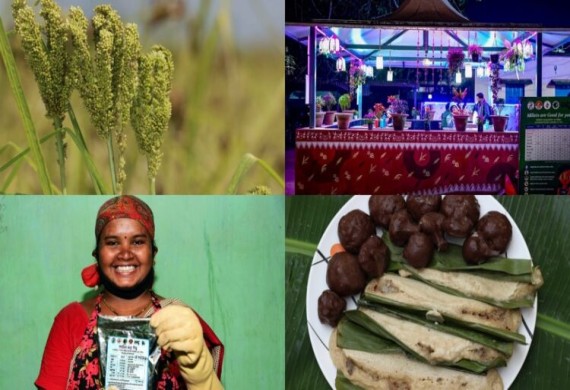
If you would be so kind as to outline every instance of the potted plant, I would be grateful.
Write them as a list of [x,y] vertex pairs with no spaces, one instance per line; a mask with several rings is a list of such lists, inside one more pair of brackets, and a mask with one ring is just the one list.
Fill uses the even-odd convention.
[[451,76],[452,76],[461,69],[465,58],[465,54],[461,48],[453,47],[448,50],[447,56],[449,72]]
[[351,99],[349,94],[343,94],[339,99],[339,106],[343,112],[337,113],[336,114],[337,121],[339,129],[348,129],[350,121],[354,113],[351,109],[349,111]]
[[504,107],[504,99],[500,98],[495,100],[495,104],[493,108],[494,115],[491,115],[491,119],[493,124],[494,131],[499,132],[504,132],[507,123],[508,116],[500,115]]
[[467,126],[467,121],[470,115],[469,111],[467,110],[464,102],[463,102],[469,89],[465,88],[463,91],[459,88],[453,88],[453,94],[452,101],[456,102],[458,109],[452,113],[455,125],[456,131],[465,131]]
[[333,124],[336,111],[334,109],[337,103],[335,98],[333,94],[330,92],[328,92],[323,95],[322,96],[322,100],[327,110],[324,117],[323,122],[324,125],[331,125]]
[[396,96],[393,95],[388,97],[389,108],[393,122],[394,130],[404,130],[405,121],[407,116],[408,105],[406,100],[401,100]]
[[317,96],[316,101],[315,99],[316,113],[315,112],[316,120],[316,124],[315,122],[316,127],[322,127],[325,114],[325,112],[321,110],[324,105],[324,102],[321,96]]
[[351,96],[353,96],[358,87],[365,84],[366,80],[366,71],[363,62],[360,60],[356,60],[351,62],[349,73],[349,91]]
[[386,109],[382,103],[375,103],[373,107],[374,113],[378,121],[376,127],[383,127],[381,123],[384,117],[386,110]]
[[376,120],[376,116],[372,110],[368,110],[370,111],[364,116],[365,122],[367,124],[368,130],[372,130],[373,128],[374,121]]
[[348,112],[348,111],[352,112],[354,111],[350,110],[351,100],[351,96],[348,94],[344,94],[340,96],[338,102],[340,107],[343,112]]
[[468,46],[468,54],[473,62],[479,62],[481,56],[483,52],[483,51],[482,47],[476,44],[472,44]]

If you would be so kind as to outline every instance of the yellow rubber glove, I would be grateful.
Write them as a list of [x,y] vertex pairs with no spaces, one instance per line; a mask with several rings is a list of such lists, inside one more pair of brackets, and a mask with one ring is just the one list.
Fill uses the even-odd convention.
[[223,388],[214,371],[213,360],[203,338],[203,330],[195,313],[188,307],[177,305],[169,305],[151,316],[150,325],[154,328],[158,338],[157,342],[164,349],[174,352],[179,364],[181,374],[189,390],[217,390]]

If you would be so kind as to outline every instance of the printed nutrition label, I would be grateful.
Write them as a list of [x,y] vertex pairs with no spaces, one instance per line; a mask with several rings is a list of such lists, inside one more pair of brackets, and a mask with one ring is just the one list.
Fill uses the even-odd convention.
[[525,147],[526,161],[566,161],[570,160],[570,128],[536,128],[530,129],[526,128],[526,134]]
[[145,339],[118,337],[109,337],[107,352],[107,365],[105,375],[105,389],[130,390],[147,390],[149,349],[149,341]]

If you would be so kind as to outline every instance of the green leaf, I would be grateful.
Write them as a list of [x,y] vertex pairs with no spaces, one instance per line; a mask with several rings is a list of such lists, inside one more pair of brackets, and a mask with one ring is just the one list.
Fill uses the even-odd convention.
[[297,240],[286,238],[285,241],[285,251],[288,253],[296,253],[304,255],[312,258],[317,250],[316,245],[304,242]]
[[[404,263],[403,268],[404,269],[412,274],[412,278],[427,284],[439,290],[452,295],[473,299],[494,305],[502,308],[511,309],[526,307],[532,307],[534,301],[535,295],[520,297],[506,301],[495,299],[491,296],[482,295],[486,292],[484,290],[477,296],[470,295],[460,290],[450,287],[438,282],[426,278],[414,268]],[[502,282],[502,280],[496,279],[496,283]]]
[[[517,275],[530,274],[532,271],[532,261],[527,259],[511,259],[503,257],[493,257],[484,263],[476,265],[467,265],[463,259],[461,246],[450,243],[448,251],[444,252],[435,251],[433,260],[428,267],[444,271],[477,271],[481,270],[490,271],[512,275]],[[391,257],[391,261],[395,261],[405,263],[403,256],[403,248],[399,247],[392,243],[387,234],[383,234],[382,238],[390,250]]]
[[[522,335],[517,333],[495,328],[485,325],[466,321],[458,317],[452,317],[443,313],[439,313],[442,315],[446,322],[459,325],[503,339],[503,340],[514,341],[524,344],[526,343],[525,337]],[[369,302],[381,304],[400,309],[418,313],[420,315],[425,316],[428,311],[433,309],[418,305],[408,304],[396,301],[380,296],[364,292],[363,299]]]
[[[392,341],[396,344],[408,355],[419,361],[430,364],[430,362],[392,334],[386,330],[383,326],[362,312],[357,310],[345,312],[347,318],[373,334]],[[489,369],[494,367],[505,366],[505,359],[498,359],[486,364],[471,360],[463,359],[456,362],[443,362],[436,364],[438,365],[459,368],[476,373],[484,373]],[[369,334],[363,333],[361,340],[362,344],[367,339],[373,344],[374,337]],[[381,351],[375,351],[360,349],[367,352],[383,352]],[[344,348],[340,343],[337,343],[339,347]]]
[[398,345],[392,340],[386,337],[379,337],[367,327],[363,327],[359,322],[355,321],[351,318],[350,314],[356,311],[345,312],[346,316],[342,318],[337,327],[337,346],[344,349],[350,349],[373,353],[401,353],[402,351]]
[[508,356],[511,356],[513,351],[513,342],[505,342],[483,333],[474,331],[463,327],[451,326],[449,324],[441,323],[436,323],[414,314],[403,311],[394,310],[387,307],[368,302],[364,300],[360,300],[358,303],[359,306],[394,316],[399,317],[408,321],[416,323],[435,330],[455,335],[472,341],[494,349]]
[[285,185],[283,179],[264,161],[249,153],[246,153],[242,158],[232,178],[229,186],[227,192],[229,194],[236,194],[240,183],[245,177],[247,173],[256,162],[284,189]]
[[349,379],[345,377],[341,371],[337,371],[336,379],[335,380],[335,384],[336,390],[366,390],[352,383]]
[[2,56],[8,77],[16,102],[19,111],[22,118],[28,143],[30,147],[32,156],[34,160],[40,182],[41,187],[44,194],[52,194],[52,185],[44,158],[40,147],[40,143],[29,109],[20,80],[12,51],[10,47],[4,27],[0,17],[0,55]]

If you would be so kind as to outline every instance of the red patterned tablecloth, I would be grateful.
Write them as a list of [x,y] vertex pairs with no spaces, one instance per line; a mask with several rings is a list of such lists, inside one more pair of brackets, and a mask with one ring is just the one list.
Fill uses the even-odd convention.
[[418,194],[439,193],[499,193],[503,188],[505,175],[509,175],[511,179],[515,177],[518,167],[519,138],[518,133],[436,131],[430,132],[421,131],[345,130],[329,130],[299,129],[296,133],[296,147],[295,194],[377,194],[414,193]]

